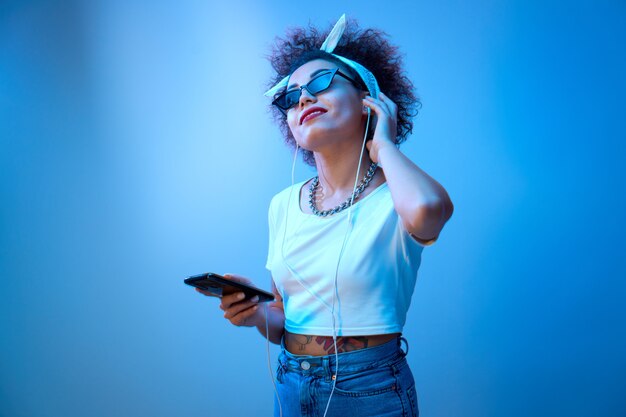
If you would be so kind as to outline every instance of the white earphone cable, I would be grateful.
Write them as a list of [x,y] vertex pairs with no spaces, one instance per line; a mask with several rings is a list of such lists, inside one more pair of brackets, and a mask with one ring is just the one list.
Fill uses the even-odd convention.
[[367,136],[369,130],[370,116],[371,112],[368,107],[368,116],[366,124],[365,133],[359,157],[359,161],[356,173],[352,196],[348,212],[348,223],[342,244],[335,272],[334,281],[334,286],[332,302],[332,308],[333,340],[335,356],[335,371],[333,377],[333,382],[331,392],[324,413],[324,417],[326,417],[329,407],[335,388],[338,377],[338,373],[339,359],[337,345],[337,335],[335,319],[335,308],[336,296],[338,292],[338,274],[340,262],[346,245],[347,239],[352,228],[352,212],[354,200],[354,195],[357,187],[364,151],[366,147]]
[[277,400],[279,408],[279,416],[282,417],[282,406],[278,392],[274,375],[272,370],[270,352],[269,330],[268,317],[268,307],[267,303],[264,303],[265,320],[266,334],[267,361],[268,369],[273,386],[275,397]]
[[[335,388],[336,383],[338,376],[339,357],[337,343],[337,332],[335,308],[338,291],[338,273],[340,264],[352,226],[352,211],[354,200],[354,195],[356,191],[369,129],[371,111],[368,107],[368,116],[356,174],[351,201],[348,211],[347,222],[348,222],[338,259],[333,282],[333,290],[332,303],[330,306],[307,286],[296,271],[287,263],[284,254],[284,249],[288,220],[290,206],[295,183],[295,168],[299,146],[296,141],[296,147],[292,164],[291,175],[291,185],[289,193],[288,202],[285,212],[285,220],[281,245],[281,255],[283,262],[286,267],[303,288],[330,310],[332,317],[333,339],[333,343],[335,358],[335,370],[332,376],[333,382],[331,391],[324,413],[324,417],[326,417]],[[269,332],[267,306],[265,308],[268,361],[268,368],[270,371],[279,408],[280,417],[282,417],[282,408],[271,366],[269,344]]]

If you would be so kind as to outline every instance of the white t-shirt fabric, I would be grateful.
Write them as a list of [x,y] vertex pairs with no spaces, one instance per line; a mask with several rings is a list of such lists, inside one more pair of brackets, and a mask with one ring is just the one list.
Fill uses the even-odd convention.
[[[410,236],[394,208],[387,182],[381,185],[352,206],[352,228],[348,223],[348,209],[331,216],[322,217],[302,212],[300,205],[300,191],[305,182],[301,182],[278,193],[271,201],[268,217],[269,223],[269,247],[266,268],[270,270],[278,291],[283,298],[286,331],[297,334],[333,336],[332,310],[335,274],[337,278],[337,292],[335,298],[336,336],[374,335],[402,332],[417,277],[423,246]],[[347,232],[347,240],[338,266],[338,259]]]

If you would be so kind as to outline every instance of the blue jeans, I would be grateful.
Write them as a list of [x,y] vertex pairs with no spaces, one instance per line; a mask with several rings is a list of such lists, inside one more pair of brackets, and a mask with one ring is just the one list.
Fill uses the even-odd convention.
[[[402,338],[398,338],[378,346],[339,354],[339,365],[336,384],[328,410],[327,417],[338,416],[414,417],[419,416],[414,379],[405,357],[406,353],[400,348]],[[323,417],[333,385],[332,375],[335,369],[335,355],[319,356],[308,356],[294,355],[286,350],[283,343],[277,369],[277,388],[282,408],[282,417]],[[275,399],[274,416],[279,417],[279,404]]]

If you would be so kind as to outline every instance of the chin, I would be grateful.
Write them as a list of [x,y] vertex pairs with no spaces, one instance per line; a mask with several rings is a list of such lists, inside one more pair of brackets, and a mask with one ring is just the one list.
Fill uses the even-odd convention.
[[315,121],[309,125],[299,126],[298,132],[299,134],[299,139],[303,142],[316,141],[314,142],[322,141],[326,141],[330,138],[335,137],[344,137],[350,132],[344,125],[335,123],[325,123],[321,121]]
[[332,136],[325,132],[311,132],[310,134],[304,135],[296,139],[300,147],[307,150],[314,152],[319,150],[333,143]]

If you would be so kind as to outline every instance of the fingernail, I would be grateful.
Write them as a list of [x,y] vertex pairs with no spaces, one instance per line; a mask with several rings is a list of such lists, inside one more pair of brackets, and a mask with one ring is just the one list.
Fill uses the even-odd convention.
[[242,292],[241,292],[237,294],[236,298],[239,300],[241,300],[245,298],[245,294]]
[[259,301],[259,297],[255,295],[252,299],[251,297],[251,301],[256,303],[257,302]]

